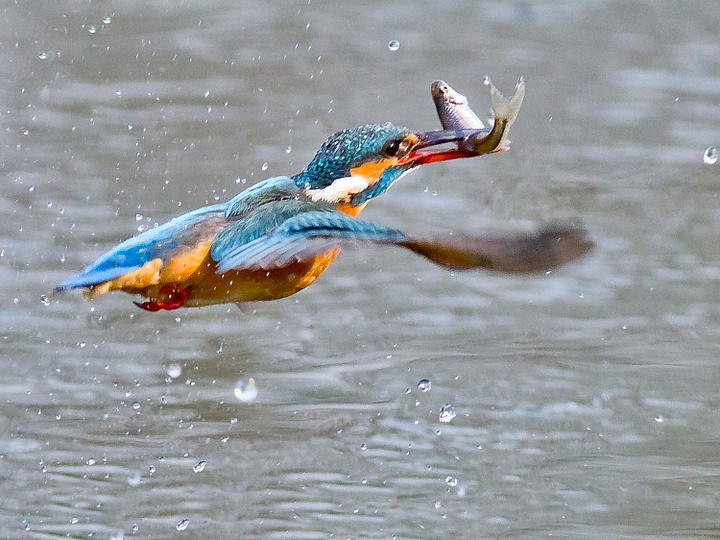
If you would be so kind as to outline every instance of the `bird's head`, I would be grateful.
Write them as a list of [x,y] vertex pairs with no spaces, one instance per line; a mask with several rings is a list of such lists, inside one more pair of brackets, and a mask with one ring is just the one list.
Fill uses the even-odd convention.
[[352,208],[362,208],[366,202],[385,191],[406,172],[425,163],[467,157],[467,153],[460,151],[457,146],[439,148],[440,145],[458,142],[469,134],[461,130],[447,130],[424,132],[414,132],[388,123],[383,125],[371,124],[348,129],[335,133],[325,141],[307,167],[293,178],[296,184],[303,189],[312,199],[325,201]]

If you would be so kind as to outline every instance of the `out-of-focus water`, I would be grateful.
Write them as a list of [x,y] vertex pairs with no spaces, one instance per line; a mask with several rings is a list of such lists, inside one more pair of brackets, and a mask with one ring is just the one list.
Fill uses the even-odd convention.
[[[4,538],[219,538],[691,538],[720,536],[720,419],[720,209],[720,165],[703,164],[706,148],[720,145],[720,12],[713,1],[319,2],[152,1],[44,2],[21,0],[0,7],[0,162],[2,169],[0,201],[0,358],[0,536]],[[290,299],[250,306],[245,312],[228,305],[155,314],[140,311],[121,293],[86,302],[78,294],[50,295],[53,286],[125,237],[208,202],[223,201],[263,177],[299,171],[329,133],[355,124],[390,121],[419,130],[439,127],[429,93],[429,82],[441,77],[469,96],[478,112],[489,108],[485,74],[507,93],[522,74],[529,90],[507,154],[423,167],[373,203],[362,217],[417,232],[521,229],[544,220],[582,217],[599,245],[592,257],[550,275],[533,278],[449,273],[405,252],[373,249],[345,253],[315,285]],[[236,382],[253,378],[258,395],[248,403],[234,397]],[[448,424],[438,420],[445,403],[458,413]],[[425,377],[432,382],[428,392],[416,386]]]

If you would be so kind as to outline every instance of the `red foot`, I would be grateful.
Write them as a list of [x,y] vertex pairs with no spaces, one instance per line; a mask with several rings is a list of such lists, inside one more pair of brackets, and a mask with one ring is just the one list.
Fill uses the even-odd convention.
[[157,299],[141,303],[134,302],[137,306],[147,311],[154,312],[161,310],[174,310],[183,307],[190,295],[190,288],[181,288],[173,284],[168,284],[161,288]]

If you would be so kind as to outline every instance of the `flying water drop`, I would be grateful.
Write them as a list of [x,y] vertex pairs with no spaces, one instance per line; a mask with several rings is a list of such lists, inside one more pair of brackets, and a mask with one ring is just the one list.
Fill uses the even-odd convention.
[[400,47],[400,42],[397,40],[392,39],[388,43],[388,49],[393,52],[397,51]]
[[189,520],[188,519],[184,519],[177,523],[176,528],[178,531],[182,531],[186,530],[189,524]]
[[458,485],[458,479],[452,476],[448,475],[445,479],[446,486],[447,485],[451,487],[454,487]]
[[444,404],[440,410],[438,421],[442,423],[448,423],[454,419],[457,414],[453,406],[449,404]]
[[718,159],[718,151],[717,147],[711,146],[706,149],[704,154],[703,159],[704,164],[711,165],[715,164]]
[[198,473],[202,472],[205,468],[207,464],[207,462],[203,460],[202,460],[198,462],[193,466],[193,472]]
[[182,373],[182,367],[180,364],[174,363],[167,366],[166,366],[165,370],[167,375],[171,378],[178,378]]
[[236,382],[233,392],[234,396],[241,402],[250,402],[255,400],[258,394],[258,390],[254,378],[248,378],[246,379],[242,379]]
[[417,387],[420,391],[424,393],[430,391],[432,387],[431,381],[429,379],[423,378],[418,382]]

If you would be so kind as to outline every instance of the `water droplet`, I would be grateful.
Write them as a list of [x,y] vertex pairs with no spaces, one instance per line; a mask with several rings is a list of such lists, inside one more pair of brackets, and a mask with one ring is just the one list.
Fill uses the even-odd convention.
[[664,417],[660,414],[655,417],[655,421],[659,423],[663,423],[664,421]]
[[455,418],[456,412],[453,406],[449,404],[446,404],[440,409],[439,418],[438,418],[441,423],[448,423]]
[[709,146],[705,151],[703,158],[703,162],[708,165],[712,165],[716,163],[718,159],[718,151],[717,147]]
[[388,49],[393,52],[397,51],[400,47],[400,42],[397,40],[392,39],[388,43]]
[[42,60],[44,60],[48,58],[48,54],[46,51],[42,51],[38,54],[38,58]]
[[136,401],[135,400],[132,404],[132,408],[136,410],[140,409],[140,403]]
[[250,402],[256,399],[258,391],[254,378],[249,378],[245,379],[237,380],[233,393],[236,398],[237,399],[242,402]]
[[178,531],[182,531],[186,530],[189,524],[189,520],[188,519],[184,519],[177,523],[176,528]]
[[105,16],[102,20],[103,23],[105,24],[109,24],[113,21],[112,20],[110,16]]
[[431,390],[432,385],[430,380],[424,378],[419,381],[417,385],[418,389],[423,393],[427,392]]
[[288,154],[292,152],[292,146],[287,146],[285,150],[285,154],[286,153]]
[[263,171],[265,171],[269,168],[269,164],[268,162],[264,162],[261,167],[262,172]]
[[172,378],[177,378],[181,376],[182,372],[182,365],[174,363],[165,367],[166,374]]
[[69,520],[70,524],[75,524],[79,523],[79,519],[75,517],[74,517]]
[[207,462],[203,460],[201,460],[193,466],[193,472],[198,473],[202,472],[205,468],[207,464]]
[[135,533],[139,531],[139,525],[137,523],[133,523],[131,527],[132,532]]
[[364,451],[367,450],[367,445],[364,443],[363,442],[360,446],[360,450]]
[[93,458],[88,458],[85,463],[87,464],[85,465],[91,466],[95,464],[96,462],[97,461]]
[[47,295],[43,294],[40,296],[40,300],[41,302],[44,306],[48,306],[51,304],[51,300],[50,299]]
[[140,485],[142,480],[139,472],[135,472],[132,476],[127,477],[126,482],[132,487],[136,487]]
[[491,84],[491,80],[490,80],[489,76],[485,76],[483,79],[483,84],[487,86],[489,86]]
[[89,33],[94,34],[97,32],[97,29],[95,25],[89,25],[87,29]]
[[436,501],[434,504],[435,509],[437,509],[441,508],[442,504],[441,501]]
[[458,479],[450,475],[445,478],[445,482],[448,486],[453,487],[457,486],[458,484]]

